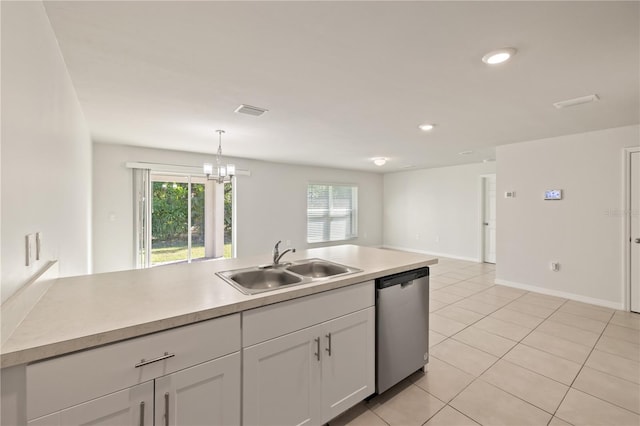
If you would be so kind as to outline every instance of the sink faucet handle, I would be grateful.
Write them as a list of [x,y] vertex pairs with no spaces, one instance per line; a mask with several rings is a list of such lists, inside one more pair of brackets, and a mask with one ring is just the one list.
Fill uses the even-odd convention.
[[280,239],[275,245],[273,251],[273,261],[275,265],[277,262],[278,257],[280,256],[279,249],[279,245],[280,245],[282,241]]

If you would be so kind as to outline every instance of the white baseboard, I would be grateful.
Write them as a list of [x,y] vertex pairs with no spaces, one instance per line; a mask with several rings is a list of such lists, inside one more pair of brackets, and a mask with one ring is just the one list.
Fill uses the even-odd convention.
[[529,291],[568,299],[589,304],[596,305],[618,310],[626,310],[622,303],[618,303],[610,301],[562,291],[555,290],[533,285],[514,282],[495,278],[495,284],[501,285]]
[[52,261],[48,263],[25,284],[2,304],[0,315],[2,322],[0,330],[2,343],[4,343],[13,333],[18,326],[41,298],[49,289],[59,274],[58,261]]
[[418,253],[432,256],[436,256],[454,259],[479,263],[483,263],[480,259],[476,258],[465,257],[452,254],[427,251],[410,248],[396,246],[384,245],[380,247],[380,248],[397,250]]

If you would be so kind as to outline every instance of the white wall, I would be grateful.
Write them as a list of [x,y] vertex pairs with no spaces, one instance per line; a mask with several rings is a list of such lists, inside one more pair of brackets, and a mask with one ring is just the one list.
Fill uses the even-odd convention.
[[[629,126],[503,146],[497,148],[497,221],[497,282],[622,309],[624,288],[622,271],[623,253],[623,216],[619,213],[623,208],[623,148],[640,145],[640,126]],[[565,192],[563,201],[543,201],[543,194],[545,189],[561,189]],[[551,272],[548,264],[552,261],[559,261],[561,266],[559,272]],[[506,199],[500,194],[512,190],[516,192],[516,198]]]
[[[49,260],[59,259],[60,275],[76,275],[90,272],[91,244],[91,141],[78,100],[49,22],[41,2],[2,2],[1,28],[2,34],[1,106],[2,114],[1,194],[2,198],[1,234],[1,278],[2,302]],[[29,267],[25,267],[25,235],[41,231],[43,236],[43,258]]]
[[[265,262],[270,258],[271,249],[277,240],[290,240],[293,247],[306,249],[306,191],[308,182],[355,183],[359,188],[359,238],[348,242],[363,245],[380,245],[382,241],[382,175],[377,174],[313,167],[298,166],[235,158],[229,158],[238,168],[250,170],[252,176],[237,176],[237,256],[265,254]],[[99,272],[128,269],[132,269],[133,247],[132,172],[124,166],[127,161],[136,161],[201,167],[203,163],[212,161],[212,155],[96,143],[94,147],[93,165],[94,173],[94,271]]]
[[384,246],[422,252],[437,255],[477,261],[481,260],[479,227],[481,219],[481,175],[495,173],[495,163],[483,163],[394,173],[384,175]]

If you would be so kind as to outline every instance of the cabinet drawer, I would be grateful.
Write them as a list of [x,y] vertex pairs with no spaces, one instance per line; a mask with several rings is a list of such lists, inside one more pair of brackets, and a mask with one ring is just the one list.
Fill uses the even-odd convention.
[[[149,335],[32,364],[26,367],[27,407],[27,419],[32,419],[122,389],[240,350],[240,314],[232,315]],[[165,359],[139,366],[142,360],[150,361],[164,357],[168,354]]]
[[375,305],[375,290],[373,280],[362,283],[288,301],[262,307],[247,311],[243,313],[243,348],[298,330]]

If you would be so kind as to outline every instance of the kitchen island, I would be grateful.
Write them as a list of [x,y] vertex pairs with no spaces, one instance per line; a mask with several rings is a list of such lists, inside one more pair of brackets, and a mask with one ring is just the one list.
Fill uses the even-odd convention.
[[[205,331],[211,335],[212,347],[201,348],[198,335],[194,330],[194,352],[203,350],[212,361],[214,356],[227,359],[234,350],[240,360],[241,339],[240,315],[257,312],[258,323],[268,323],[270,317],[262,315],[260,309],[272,312],[289,309],[291,316],[288,322],[300,321],[299,328],[311,329],[326,320],[321,318],[327,306],[337,306],[335,317],[373,308],[373,279],[437,263],[437,259],[419,254],[348,245],[302,250],[288,255],[283,261],[319,258],[361,269],[356,273],[253,295],[245,295],[218,277],[215,272],[244,268],[266,263],[269,255],[240,259],[230,259],[171,265],[149,269],[108,273],[58,279],[36,305],[3,345],[1,353],[3,372],[15,377],[2,385],[24,387],[21,392],[29,396],[30,390],[26,384],[31,376],[21,371],[33,371],[34,383],[44,379],[36,373],[41,366],[56,365],[55,371],[62,371],[64,362],[72,357],[83,357],[122,345],[129,350],[132,345],[149,346],[166,333],[181,333],[201,327],[213,327]],[[140,375],[138,382],[155,379],[171,371],[166,370],[150,371],[160,365],[170,365],[173,359],[149,366],[140,358],[143,368],[136,367]],[[20,399],[19,391],[9,398],[6,387],[3,391],[3,409],[11,409],[11,400]],[[305,323],[304,316],[313,317],[313,312],[318,312],[318,324]],[[190,363],[174,369],[202,363],[203,359],[196,358]],[[24,411],[24,400],[14,404]],[[264,339],[254,338],[256,349]],[[255,336],[270,333],[257,330]],[[320,345],[318,337],[318,357],[320,361]],[[12,383],[25,377],[24,383]],[[230,331],[237,328],[237,335]],[[21,412],[16,418],[24,418]]]

